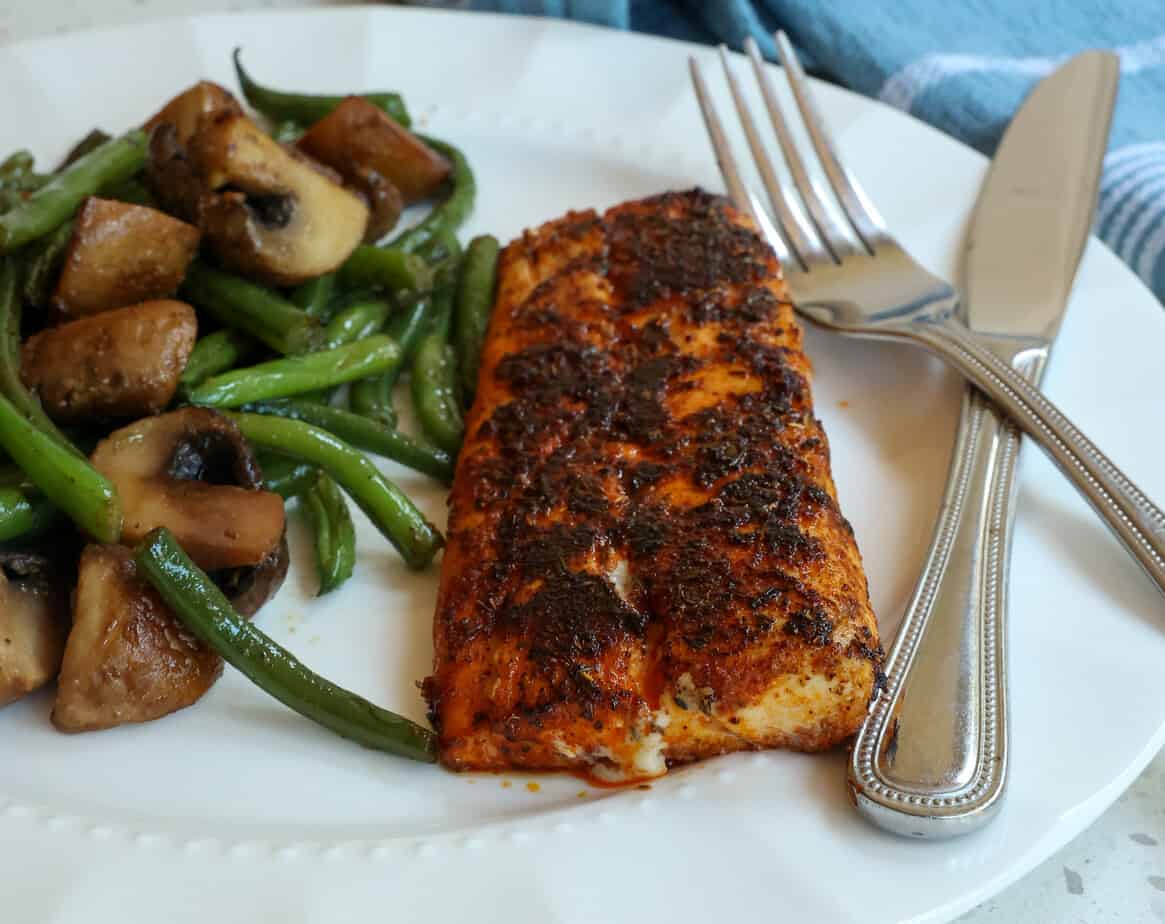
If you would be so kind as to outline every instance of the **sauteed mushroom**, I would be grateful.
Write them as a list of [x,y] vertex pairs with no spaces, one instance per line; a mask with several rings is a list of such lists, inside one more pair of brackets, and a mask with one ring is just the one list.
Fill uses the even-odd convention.
[[242,110],[238,102],[229,91],[214,82],[201,81],[172,99],[143,126],[147,131],[153,131],[164,122],[173,125],[178,143],[185,144],[197,130],[203,121],[221,114],[241,114]]
[[192,226],[152,208],[93,197],[89,197],[79,210],[52,301],[54,308],[66,317],[80,317],[153,299],[165,298],[176,292],[198,247],[199,231]]
[[[73,626],[65,649],[52,716],[53,723],[60,731],[75,732],[105,729],[125,723],[151,721],[194,703],[210,688],[222,672],[222,660],[185,629],[149,584],[138,576],[131,549],[116,545],[89,545],[82,554],[75,597]],[[226,587],[237,609],[250,615],[277,590],[287,572],[287,544],[282,540],[258,568],[239,569],[227,576]]]
[[94,417],[128,417],[159,413],[172,399],[197,337],[197,320],[193,309],[180,301],[158,300],[105,312],[50,328],[28,339],[22,347],[21,376],[25,384],[39,394],[47,412],[57,420],[74,421]]
[[406,205],[428,197],[435,193],[452,170],[449,161],[391,118],[381,109],[361,97],[347,98],[328,115],[311,126],[298,143],[300,148],[316,159],[332,167],[348,178],[357,168],[374,171],[392,183],[400,192]]
[[343,262],[364,237],[370,212],[359,196],[341,186],[322,167],[274,142],[253,122],[242,115],[225,115],[203,122],[184,147],[171,123],[163,123],[152,137],[149,171],[152,183],[167,206],[198,224],[221,263],[275,285],[293,285],[332,271]]
[[51,566],[46,556],[0,549],[0,707],[16,700],[51,681],[56,675],[61,661],[67,623],[64,613],[65,596],[61,591],[59,581],[54,581],[49,573]]
[[115,432],[99,444],[92,456],[94,466],[114,483],[121,500],[124,516],[122,542],[136,544],[153,528],[167,526],[195,562],[208,571],[261,564],[279,545],[285,526],[283,499],[278,495],[261,489],[261,475],[250,448],[234,423],[208,409],[190,407],[142,420]]

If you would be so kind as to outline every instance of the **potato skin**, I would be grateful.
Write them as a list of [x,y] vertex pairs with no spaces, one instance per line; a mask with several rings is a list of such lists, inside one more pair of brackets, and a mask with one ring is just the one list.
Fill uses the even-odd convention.
[[52,717],[53,724],[61,731],[76,732],[104,729],[127,723],[153,720],[197,702],[221,674],[222,660],[185,630],[150,584],[138,576],[131,549],[115,545],[89,545],[82,554],[74,606],[74,622],[65,650]]
[[169,297],[176,292],[199,245],[200,231],[191,225],[151,208],[94,197],[89,197],[79,211],[52,302],[57,313],[66,318],[78,318],[145,301]]
[[169,300],[156,300],[106,312],[44,330],[28,339],[22,347],[22,380],[39,394],[47,412],[56,420],[67,421],[96,417],[137,417],[159,413],[172,399],[198,334],[195,311],[185,303]]

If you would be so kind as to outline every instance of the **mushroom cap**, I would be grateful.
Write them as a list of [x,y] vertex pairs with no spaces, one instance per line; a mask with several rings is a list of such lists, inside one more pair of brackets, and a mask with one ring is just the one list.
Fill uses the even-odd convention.
[[178,143],[185,144],[205,120],[221,114],[242,114],[242,107],[230,92],[218,84],[207,81],[201,81],[176,96],[144,124],[145,131],[153,131],[163,124],[173,125]]
[[166,526],[196,563],[208,571],[260,565],[281,542],[285,526],[284,503],[279,495],[263,490],[260,470],[248,443],[233,422],[210,409],[189,407],[155,417],[142,419],[111,434],[97,446],[91,458],[95,467],[113,482],[121,499],[124,517],[121,541],[129,545],[140,541],[155,527]]
[[285,148],[266,135],[253,121],[242,115],[229,112],[204,119],[185,145],[173,123],[162,123],[152,135],[148,178],[166,207],[196,224],[222,264],[273,285],[293,285],[335,270],[363,240],[369,221],[369,208],[362,197],[340,185],[336,175],[295,149]]

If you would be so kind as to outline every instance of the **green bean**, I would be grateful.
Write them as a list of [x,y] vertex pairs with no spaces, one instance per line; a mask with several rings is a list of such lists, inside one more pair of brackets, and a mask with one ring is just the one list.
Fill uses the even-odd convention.
[[[257,84],[241,66],[241,49],[236,48],[233,53],[234,64],[240,87],[247,102],[266,117],[277,123],[288,121],[307,126],[326,116],[349,95],[309,95],[279,91]],[[380,108],[406,129],[412,123],[400,94],[393,92],[371,92],[358,95]]]
[[112,484],[91,466],[87,460],[35,426],[5,397],[0,396],[0,444],[43,493],[47,499],[66,514],[79,526],[99,541],[116,542],[120,536],[122,519],[119,502]]
[[0,185],[0,214],[6,213],[16,208],[25,202],[29,194],[22,190],[13,187],[9,185]]
[[325,430],[300,421],[258,414],[228,412],[227,416],[236,422],[243,434],[252,444],[293,456],[317,465],[338,482],[382,533],[399,551],[409,567],[419,570],[428,566],[443,543],[441,535],[397,486],[383,476],[373,463],[359,451]]
[[456,456],[462,439],[464,427],[457,398],[457,378],[455,355],[447,343],[450,330],[457,277],[455,263],[448,263],[438,274],[433,292],[428,328],[418,342],[412,364],[411,394],[414,410],[425,434],[439,446]]
[[108,142],[81,158],[14,208],[0,216],[0,253],[8,253],[26,243],[49,233],[70,218],[82,200],[107,185],[134,176],[144,165],[147,152],[147,141],[144,131],[135,129],[116,139]]
[[391,303],[382,299],[358,301],[338,312],[328,324],[325,331],[325,343],[330,348],[358,342],[379,332],[384,326],[392,309]]
[[493,304],[499,246],[498,240],[489,234],[473,238],[467,249],[458,280],[454,312],[454,335],[462,390],[468,406],[475,394],[481,353]]
[[435,268],[433,290],[413,297],[409,307],[395,315],[388,323],[384,332],[398,342],[402,349],[402,364],[384,375],[354,383],[349,391],[349,403],[352,410],[395,430],[397,423],[397,416],[393,401],[393,393],[400,374],[412,363],[421,339],[432,324],[434,315],[447,317],[451,308],[460,248],[455,236],[446,234],[440,248],[431,248],[434,257],[440,252],[446,255],[444,261]]
[[21,491],[10,488],[0,488],[0,542],[5,542],[17,538],[38,535],[52,528],[60,519],[60,513],[50,502],[39,496],[28,497]]
[[454,464],[450,455],[438,448],[417,442],[405,434],[362,416],[339,408],[298,400],[278,400],[245,405],[243,410],[254,413],[277,416],[301,421],[324,430],[360,449],[392,460],[448,484],[452,481]]
[[11,465],[5,465],[0,468],[0,488],[7,489],[15,489],[27,494],[35,492],[35,486],[19,466]]
[[315,534],[316,557],[320,596],[336,589],[351,577],[355,562],[355,531],[345,498],[333,479],[320,472],[313,483],[300,497]]
[[157,208],[158,204],[153,194],[143,182],[135,177],[101,188],[100,195],[104,198],[135,205],[153,208]]
[[17,273],[15,261],[12,257],[1,257],[0,262],[0,394],[6,397],[17,412],[25,421],[74,455],[81,455],[67,438],[48,417],[36,396],[26,388],[21,378],[21,348],[20,339],[21,317],[21,302],[17,295],[16,279]]
[[304,353],[322,342],[322,331],[317,321],[291,303],[259,284],[200,264],[190,266],[181,291],[188,300],[212,315],[225,326],[244,332],[282,354]]
[[68,152],[54,172],[59,174],[72,165],[82,157],[90,153],[111,140],[112,136],[101,129],[95,127],[79,140]]
[[390,246],[409,252],[415,252],[428,244],[443,233],[452,233],[464,223],[473,209],[476,193],[476,180],[464,154],[454,146],[434,138],[418,135],[424,142],[450,159],[454,168],[451,174],[449,195],[432,210],[421,222],[405,231],[391,242]]
[[429,288],[432,282],[432,273],[421,257],[396,248],[361,245],[356,248],[339,270],[340,281],[350,288],[372,288],[390,291],[406,290],[421,291]]
[[188,398],[191,403],[215,407],[236,407],[245,403],[292,396],[340,385],[382,372],[400,362],[400,349],[393,341],[381,334],[358,342],[315,353],[277,359],[249,367],[235,369],[209,379],[189,391]]
[[382,375],[361,380],[352,384],[349,393],[349,405],[353,411],[395,430],[397,418],[392,398],[395,385],[402,371],[411,361],[423,331],[431,302],[431,294],[413,298],[403,309],[391,317],[385,327],[384,332],[401,346],[402,362]]
[[135,560],[140,572],[155,588],[177,617],[191,632],[268,694],[307,718],[340,735],[364,746],[420,761],[434,762],[436,758],[435,737],[431,731],[409,720],[377,706],[317,675],[235,611],[223,593],[188,557],[165,528],[152,531],[136,549]]
[[329,273],[306,282],[295,288],[291,295],[291,301],[310,317],[322,321],[326,321],[334,293],[336,278],[334,274]]
[[459,261],[462,256],[462,249],[459,241],[453,229],[441,228],[425,244],[418,246],[415,252],[432,265],[439,264],[449,261]]
[[[345,308],[335,313],[325,330],[325,346],[330,349],[359,341],[378,332],[383,325],[392,307],[387,301],[357,298]],[[310,393],[303,393],[302,398],[324,404],[329,404],[337,388],[333,386]]]
[[34,157],[28,150],[18,150],[7,157],[0,165],[0,182],[19,176],[30,173],[34,165]]
[[[394,429],[398,426],[399,421],[393,400],[393,394],[396,375],[385,374],[364,379],[351,384],[348,395],[348,405],[352,412],[375,422],[387,428]],[[404,366],[403,362],[398,369]]]
[[180,379],[180,392],[185,395],[208,379],[231,369],[257,350],[259,345],[248,335],[227,327],[199,339],[193,349]]
[[289,120],[285,120],[276,124],[271,133],[271,137],[277,142],[281,144],[295,144],[304,133],[304,127],[300,123]]
[[452,347],[438,331],[426,335],[420,343],[412,369],[411,386],[413,405],[424,432],[436,445],[455,456],[459,449],[464,435],[464,427],[457,396],[458,385],[455,353]]
[[451,328],[459,270],[459,263],[447,263],[438,273],[432,294],[432,305],[429,317],[429,325],[425,333],[436,333],[443,339],[448,340]]
[[0,213],[6,213],[23,206],[33,193],[50,182],[53,177],[29,172],[16,174],[6,178],[0,178]]
[[258,453],[257,458],[263,475],[264,485],[266,489],[278,494],[286,500],[305,491],[314,481],[319,471],[316,467],[277,453]]
[[31,243],[21,252],[23,267],[23,276],[20,287],[23,300],[30,305],[41,307],[48,303],[59,276],[74,229],[74,222],[70,220],[62,224],[50,234]]
[[0,181],[0,189],[6,193],[13,195],[12,204],[20,204],[27,200],[36,191],[47,185],[53,180],[55,176],[29,172],[14,175]]

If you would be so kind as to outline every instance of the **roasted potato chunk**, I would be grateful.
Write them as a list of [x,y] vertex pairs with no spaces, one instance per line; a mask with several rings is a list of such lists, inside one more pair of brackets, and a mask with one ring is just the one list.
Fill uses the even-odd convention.
[[0,706],[5,705],[49,683],[57,674],[65,644],[66,622],[63,611],[63,596],[58,585],[41,579],[40,574],[30,574],[19,567],[9,568],[9,561],[0,561]]
[[153,529],[165,525],[198,565],[208,571],[259,565],[277,548],[283,536],[285,521],[283,498],[261,489],[262,481],[254,456],[237,427],[230,420],[208,409],[189,407],[156,417],[140,420],[111,434],[98,445],[92,456],[93,465],[115,485],[123,507],[122,543],[137,544]]
[[129,417],[156,414],[171,401],[196,339],[197,325],[194,309],[181,302],[160,299],[76,320],[41,332],[28,339],[23,346],[21,376],[27,386],[38,393],[48,413],[56,419],[66,421],[95,417]]
[[372,171],[386,179],[399,190],[406,205],[433,195],[449,175],[451,168],[449,161],[396,122],[377,106],[360,97],[348,97],[328,115],[311,126],[298,143],[302,150],[347,177],[356,179],[360,170]]
[[130,548],[113,545],[89,545],[82,553],[74,602],[73,624],[65,649],[52,716],[53,723],[60,731],[73,732],[103,729],[127,723],[153,720],[194,703],[207,691],[221,673],[222,660],[189,633],[174,616],[151,585],[138,576]]
[[232,94],[220,85],[206,81],[201,81],[172,99],[142,126],[148,131],[152,131],[164,123],[173,124],[179,143],[185,144],[205,120],[224,114],[242,114],[242,108]]
[[54,309],[65,317],[77,318],[149,300],[169,297],[176,292],[197,249],[200,235],[195,227],[154,209],[90,196],[79,210],[52,302]]

